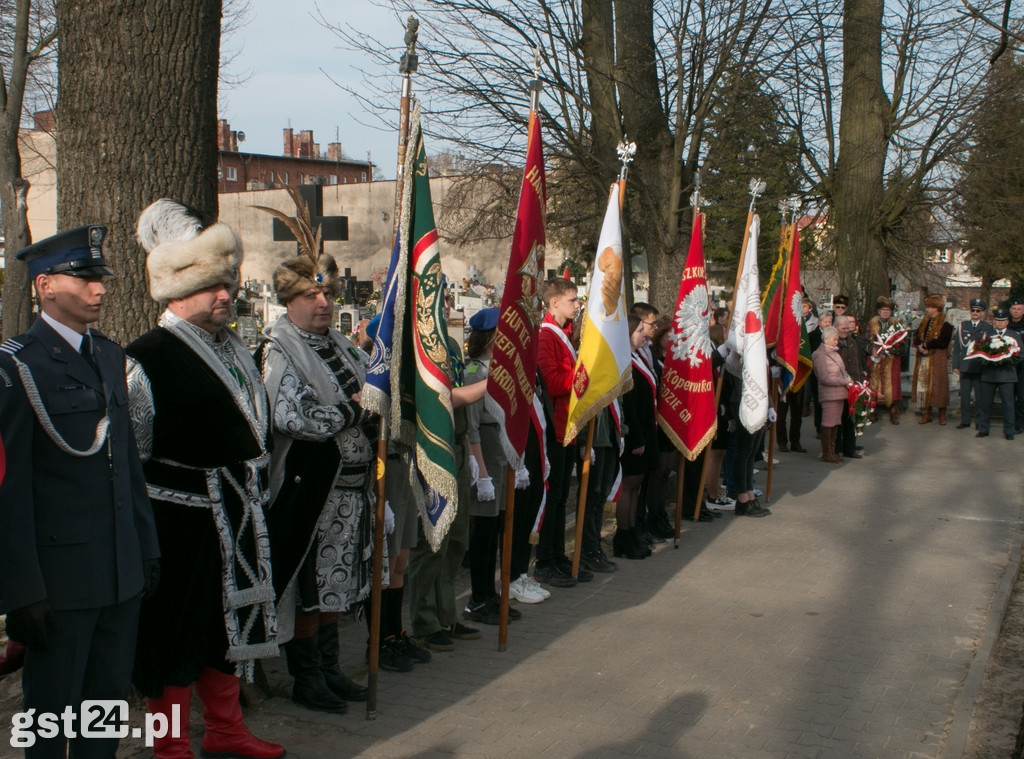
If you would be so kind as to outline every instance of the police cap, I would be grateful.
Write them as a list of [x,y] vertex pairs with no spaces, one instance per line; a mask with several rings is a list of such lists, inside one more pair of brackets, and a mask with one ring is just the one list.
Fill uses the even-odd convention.
[[65,231],[39,241],[22,249],[14,256],[28,265],[29,275],[33,279],[40,274],[65,274],[82,277],[113,276],[113,272],[107,267],[103,256],[102,245],[108,229],[101,225],[87,225]]
[[975,298],[970,300],[969,308],[979,308],[984,311],[987,307],[985,302],[983,300]]
[[1006,309],[998,308],[993,311],[993,320],[1009,320],[1009,313]]

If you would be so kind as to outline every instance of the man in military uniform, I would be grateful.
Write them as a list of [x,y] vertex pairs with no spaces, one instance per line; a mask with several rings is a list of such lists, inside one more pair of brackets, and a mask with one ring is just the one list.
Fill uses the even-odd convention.
[[[1024,433],[1024,381],[1022,381],[1022,374],[1024,370],[1021,363],[1017,363],[1017,373],[1018,373],[1015,396],[1015,432],[1019,434]],[[1008,300],[1009,320],[1008,329],[1024,337],[1024,298],[1015,297]]]
[[960,377],[960,401],[961,419],[956,429],[963,429],[969,427],[974,417],[971,407],[971,397],[973,393],[975,409],[980,408],[982,359],[964,359],[971,343],[993,329],[992,324],[983,320],[986,305],[981,299],[972,299],[969,304],[970,319],[961,321],[956,333],[953,348],[952,365],[954,373]]
[[[981,398],[976,417],[978,429],[976,437],[982,438],[988,436],[991,410],[995,394],[998,390],[1002,404],[1004,434],[1007,440],[1013,440],[1015,427],[1014,388],[1017,378],[1017,371],[1014,365],[1005,361],[997,363],[983,360],[981,376]],[[1004,309],[994,309],[993,314],[993,327],[984,334],[990,338],[996,336],[1015,341],[1019,347],[1021,343],[1021,335],[1008,329],[1009,313]]]
[[[102,244],[107,229],[102,226],[83,226],[40,241],[15,254],[28,265],[42,314],[29,331],[0,345],[0,439],[5,440],[6,472],[0,487],[0,613],[6,612],[9,637],[28,646],[23,675],[24,710],[58,715],[69,705],[80,717],[83,700],[126,698],[130,681],[140,603],[143,593],[152,591],[159,577],[159,551],[153,515],[128,414],[123,350],[87,325],[99,319],[104,293],[103,278],[112,274],[103,261]],[[114,757],[117,739],[72,738],[72,757]],[[39,740],[25,751],[29,757],[65,757],[67,740],[61,736]]]
[[228,327],[243,251],[233,230],[172,200],[162,199],[149,206],[138,219],[138,238],[146,250],[150,295],[166,307],[158,326],[128,345],[131,413],[163,552],[161,588],[142,606],[133,683],[147,699],[147,711],[171,717],[176,706],[181,714],[180,730],[154,741],[156,759],[191,758],[188,727],[193,686],[203,705],[203,754],[271,759],[284,755],[283,747],[257,739],[246,729],[239,700],[239,676],[251,676],[255,659],[278,656],[277,621],[265,508],[268,504],[269,426],[268,400],[262,379],[243,341]]

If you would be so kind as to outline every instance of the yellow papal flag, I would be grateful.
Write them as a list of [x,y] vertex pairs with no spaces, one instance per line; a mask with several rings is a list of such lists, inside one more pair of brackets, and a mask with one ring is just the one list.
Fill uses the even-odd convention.
[[572,381],[565,444],[569,445],[592,418],[619,396],[632,387],[631,353],[625,299],[625,275],[620,227],[621,194],[624,188],[624,180],[613,183],[600,235],[587,302],[584,310],[581,341]]

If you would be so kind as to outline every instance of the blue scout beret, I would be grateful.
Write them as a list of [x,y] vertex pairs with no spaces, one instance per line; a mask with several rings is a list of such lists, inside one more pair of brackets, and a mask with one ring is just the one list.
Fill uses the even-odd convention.
[[491,307],[480,310],[470,318],[469,323],[470,327],[477,331],[486,331],[493,330],[497,327],[499,309],[495,307]]

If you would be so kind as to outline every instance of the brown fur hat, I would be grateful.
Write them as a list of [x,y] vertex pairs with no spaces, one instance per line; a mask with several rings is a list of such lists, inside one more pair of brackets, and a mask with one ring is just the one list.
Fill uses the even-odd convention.
[[225,224],[204,219],[197,211],[167,198],[152,203],[140,215],[137,226],[137,239],[148,253],[146,262],[151,296],[154,300],[163,303],[184,297],[212,285],[224,284],[236,290],[239,286],[242,246],[236,234]]
[[895,302],[891,298],[884,296],[879,296],[876,301],[876,310],[880,310],[884,308],[887,308],[891,310],[895,310]]
[[285,305],[291,300],[312,288],[324,288],[326,293],[333,299],[339,296],[341,291],[341,280],[338,267],[333,256],[322,254],[318,256],[315,262],[310,256],[303,253],[281,263],[273,273],[273,283],[279,304]]
[[924,307],[929,307],[936,308],[943,312],[945,305],[945,300],[943,296],[938,294],[929,294],[924,299]]

